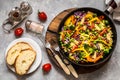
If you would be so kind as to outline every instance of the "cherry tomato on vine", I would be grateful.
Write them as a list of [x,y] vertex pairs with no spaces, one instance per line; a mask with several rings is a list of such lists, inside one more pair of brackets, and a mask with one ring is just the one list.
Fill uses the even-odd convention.
[[20,37],[23,33],[24,30],[21,28],[16,28],[14,32],[14,33],[16,37]]
[[51,64],[49,63],[47,63],[43,65],[42,68],[45,72],[49,72],[51,69]]
[[47,16],[45,12],[39,12],[38,10],[38,17],[40,21],[46,21],[47,20]]

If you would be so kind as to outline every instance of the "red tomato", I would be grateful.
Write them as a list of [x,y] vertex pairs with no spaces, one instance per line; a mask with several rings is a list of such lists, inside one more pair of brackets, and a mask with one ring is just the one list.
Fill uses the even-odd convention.
[[38,12],[38,18],[42,21],[46,21],[47,20],[47,16],[45,12]]
[[45,63],[47,64],[44,64],[42,68],[45,72],[49,72],[51,69],[51,64],[49,63]]
[[14,32],[14,33],[16,37],[20,37],[23,33],[24,30],[21,28],[16,28]]

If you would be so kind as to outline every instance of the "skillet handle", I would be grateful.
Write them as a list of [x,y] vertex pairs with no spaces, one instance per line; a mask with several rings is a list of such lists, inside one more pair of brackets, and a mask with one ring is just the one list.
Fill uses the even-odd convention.
[[118,7],[118,6],[115,0],[112,0],[109,5],[108,7],[104,12],[109,15],[110,14],[112,13],[114,9]]

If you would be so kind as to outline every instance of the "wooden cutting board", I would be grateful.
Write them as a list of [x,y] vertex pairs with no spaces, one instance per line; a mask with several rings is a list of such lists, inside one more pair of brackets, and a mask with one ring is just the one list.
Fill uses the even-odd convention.
[[[56,16],[51,22],[48,27],[45,38],[46,41],[51,41],[49,40],[54,39],[57,43],[57,38],[58,32],[57,34],[59,27],[59,25],[63,18],[72,11],[78,8],[70,8],[72,9],[68,9],[63,11]],[[80,74],[92,72],[98,69],[106,63],[103,64],[98,66],[92,67],[83,67],[72,64],[76,70],[78,74]],[[47,49],[46,48],[48,55],[49,55],[51,60],[60,68],[61,68],[57,62],[56,61],[51,52]]]

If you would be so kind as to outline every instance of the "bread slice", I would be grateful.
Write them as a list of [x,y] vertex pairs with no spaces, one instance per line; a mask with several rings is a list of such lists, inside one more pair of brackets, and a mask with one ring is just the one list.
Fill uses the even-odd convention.
[[21,52],[22,50],[31,49],[33,48],[27,43],[25,42],[19,42],[17,43],[10,48],[7,53],[6,60],[7,64],[12,65],[14,64],[17,57]]
[[17,74],[22,75],[26,74],[29,69],[35,60],[36,56],[36,52],[34,50],[28,49],[29,50],[25,50],[21,52],[21,53],[17,58],[15,64],[15,70]]

